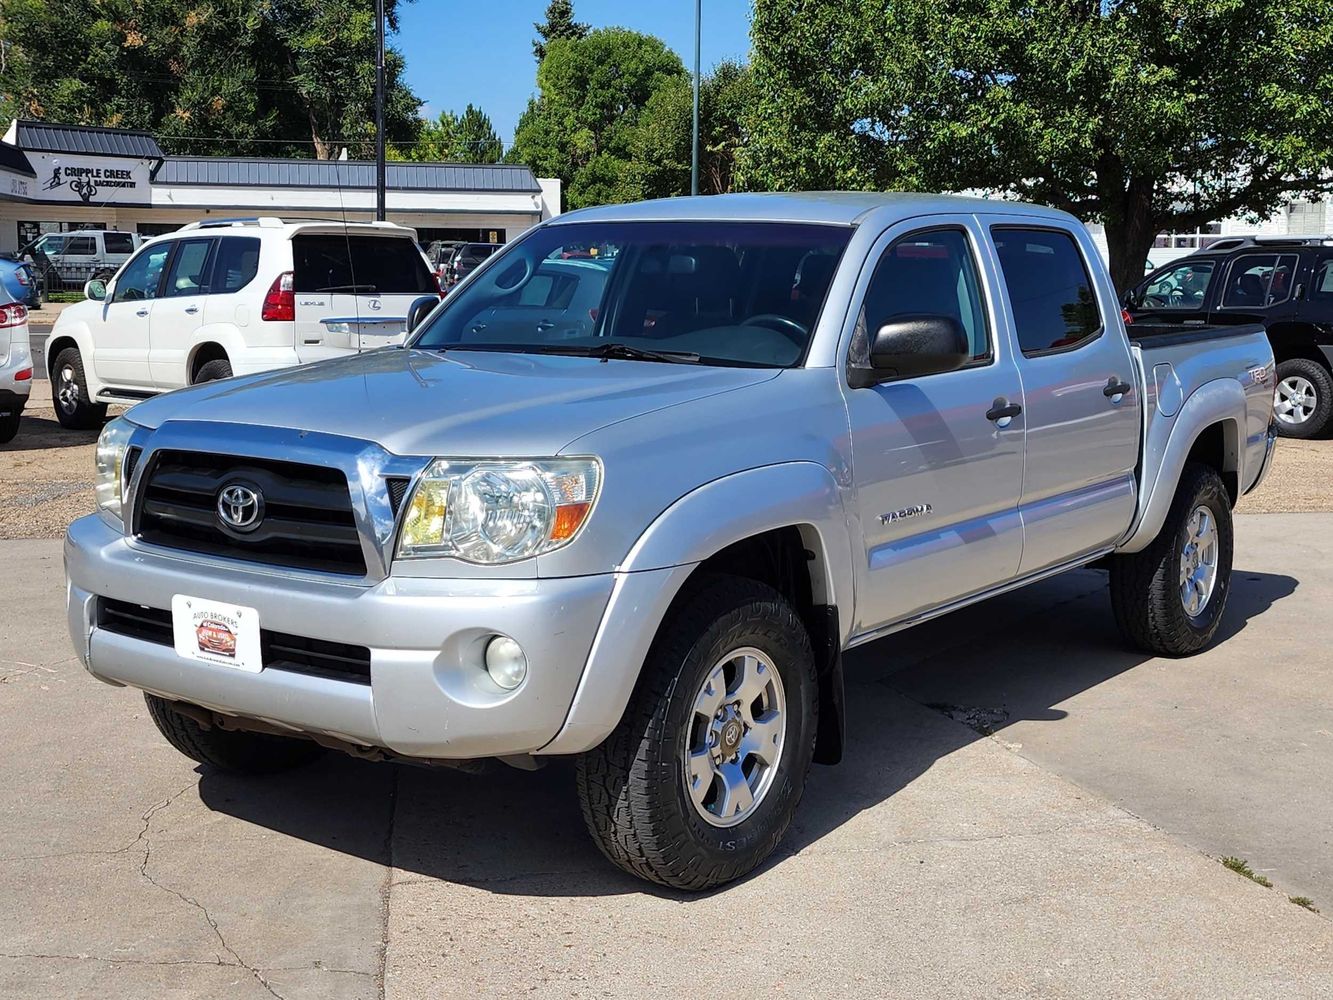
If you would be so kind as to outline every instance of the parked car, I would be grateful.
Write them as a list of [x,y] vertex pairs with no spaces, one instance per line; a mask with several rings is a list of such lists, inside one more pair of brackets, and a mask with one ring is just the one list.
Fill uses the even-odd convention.
[[0,443],[7,443],[15,437],[19,429],[22,413],[28,401],[33,373],[26,305],[9,293],[7,285],[0,285]]
[[47,294],[55,290],[79,288],[90,279],[107,280],[130,257],[144,240],[138,234],[107,230],[85,230],[45,234],[19,250],[20,257],[29,262],[37,273]]
[[99,427],[109,402],[135,402],[160,392],[209,381],[310,362],[402,342],[409,307],[425,297],[433,307],[441,294],[410,229],[384,223],[287,222],[274,218],[204,221],[152,240],[107,283],[95,280],[87,285],[88,300],[65,309],[56,320],[45,347],[61,425],[72,428]]
[[446,270],[447,285],[451,286],[459,282],[500,249],[500,245],[480,243],[463,243],[454,248],[448,259]]
[[[841,651],[1074,566],[1108,565],[1115,617],[1129,643],[1155,654],[1189,655],[1213,641],[1230,595],[1234,502],[1260,482],[1272,459],[1272,352],[1260,326],[1138,327],[1129,341],[1110,280],[1087,230],[1065,213],[1006,201],[876,194],[720,195],[587,210],[544,222],[507,247],[421,322],[404,348],[195,388],[143,403],[105,427],[98,445],[98,513],[73,522],[66,538],[70,630],[78,655],[98,679],[144,689],[151,716],[172,746],[206,766],[245,772],[293,767],[328,746],[377,757],[470,765],[491,757],[522,768],[573,755],[584,819],[603,853],[627,871],[679,889],[707,889],[748,873],[778,845],[798,805],[811,761],[837,762],[844,738]],[[212,662],[172,638],[215,609],[240,621],[235,666]],[[614,247],[610,262],[559,259],[569,245]]]
[[12,300],[23,304],[31,310],[41,308],[43,300],[41,286],[36,274],[29,263],[7,253],[0,253],[0,283]]
[[1311,438],[1333,425],[1333,237],[1228,237],[1203,250],[1156,270],[1126,295],[1124,304],[1132,321],[1225,325],[1259,323],[1265,326],[1277,360],[1275,407],[1279,434],[1296,438]]

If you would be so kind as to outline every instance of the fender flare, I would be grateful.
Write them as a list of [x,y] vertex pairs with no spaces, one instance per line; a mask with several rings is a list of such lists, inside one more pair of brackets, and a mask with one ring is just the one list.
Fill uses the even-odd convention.
[[[808,550],[815,554],[812,577],[815,604],[837,608],[839,601],[848,606],[838,618],[842,624],[854,620],[849,606],[853,596],[851,542],[839,485],[827,468],[812,462],[795,462],[756,468],[714,480],[682,496],[658,516],[643,533],[615,572],[615,583],[564,722],[554,738],[537,752],[543,754],[579,753],[597,746],[616,728],[630,700],[651,645],[673,601],[699,564],[729,545],[769,530],[797,526]],[[832,641],[837,650],[846,637],[839,635]],[[836,692],[835,712],[841,705],[841,692]]]
[[1174,419],[1153,474],[1151,458],[1156,446],[1152,440],[1145,441],[1144,475],[1152,475],[1150,491],[1143,495],[1136,523],[1116,551],[1124,553],[1138,552],[1145,548],[1157,537],[1165,522],[1191,449],[1206,429],[1217,424],[1222,424],[1226,448],[1225,471],[1235,471],[1241,489],[1245,482],[1246,434],[1243,425],[1248,407],[1245,392],[1236,379],[1215,379],[1196,389],[1187,399]]
[[237,358],[244,353],[246,345],[244,339],[233,325],[220,323],[200,327],[192,336],[185,356],[183,385],[190,385],[191,371],[200,348],[209,344],[217,344],[221,346],[227,357],[234,365]]

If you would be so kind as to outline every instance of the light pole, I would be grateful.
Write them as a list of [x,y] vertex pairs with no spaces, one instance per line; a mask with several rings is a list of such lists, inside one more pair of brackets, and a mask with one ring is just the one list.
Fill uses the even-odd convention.
[[701,11],[702,0],[695,0],[695,36],[694,59],[693,92],[692,160],[691,165],[691,195],[699,195],[699,165],[700,125],[699,118],[700,84]]
[[376,221],[385,221],[385,172],[384,97],[385,67],[384,19],[384,0],[376,0],[376,25],[377,39],[375,108],[376,132]]

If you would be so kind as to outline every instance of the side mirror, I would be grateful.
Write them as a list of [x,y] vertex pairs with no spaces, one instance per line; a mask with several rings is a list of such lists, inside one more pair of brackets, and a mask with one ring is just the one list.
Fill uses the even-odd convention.
[[438,296],[420,296],[412,302],[408,309],[406,321],[406,331],[409,335],[417,328],[441,301]]
[[953,317],[942,315],[901,315],[883,325],[875,334],[870,346],[870,368],[850,370],[854,387],[864,387],[887,380],[953,371],[963,367],[971,360],[971,352],[966,335],[960,323]]
[[104,301],[107,295],[107,290],[106,283],[102,280],[96,278],[85,283],[83,291],[87,299],[95,301]]

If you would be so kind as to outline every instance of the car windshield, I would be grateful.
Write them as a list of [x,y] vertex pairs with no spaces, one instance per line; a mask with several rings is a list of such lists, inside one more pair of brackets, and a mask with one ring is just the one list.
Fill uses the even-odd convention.
[[414,348],[572,354],[646,361],[772,367],[794,366],[803,358],[838,262],[852,232],[850,227],[783,223],[686,222],[562,223],[537,229],[480,267],[475,277],[450,296],[413,341]]

